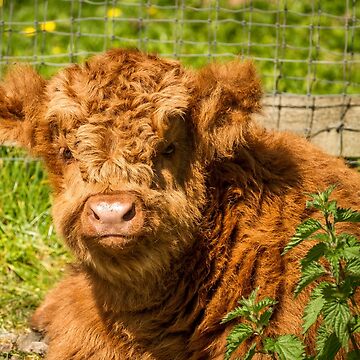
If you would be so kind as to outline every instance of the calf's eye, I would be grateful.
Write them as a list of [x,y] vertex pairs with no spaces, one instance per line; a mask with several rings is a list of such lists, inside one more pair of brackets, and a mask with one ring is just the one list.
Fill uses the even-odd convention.
[[166,157],[170,157],[174,154],[175,150],[175,146],[173,143],[169,145],[162,151],[162,155]]
[[69,160],[73,159],[73,155],[70,149],[68,148],[64,148],[60,150],[60,153],[63,158],[65,161],[69,161]]

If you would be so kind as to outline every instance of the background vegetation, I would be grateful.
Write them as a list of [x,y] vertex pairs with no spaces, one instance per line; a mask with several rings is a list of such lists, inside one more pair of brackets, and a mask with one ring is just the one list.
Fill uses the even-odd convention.
[[134,47],[181,59],[184,64],[191,66],[199,66],[213,59],[232,59],[237,55],[254,59],[262,75],[267,92],[279,92],[323,94],[360,93],[360,73],[355,68],[360,60],[360,6],[357,0],[339,0],[331,1],[309,0],[305,1],[289,0],[174,0],[147,1],[143,0],[104,1],[70,0],[45,1],[29,0],[0,0],[0,17],[3,23],[0,27],[0,65],[21,60],[34,63],[43,74],[47,76],[53,73],[64,63],[83,61],[89,54],[99,52],[111,47]]
[[[69,258],[57,239],[51,221],[49,191],[47,180],[40,162],[29,160],[17,160],[16,158],[25,155],[21,152],[2,147],[0,151],[0,178],[0,296],[0,329],[20,329],[27,326],[27,321],[30,313],[43,297],[45,292],[59,277],[64,270],[65,263]],[[10,159],[9,154],[16,157]]]

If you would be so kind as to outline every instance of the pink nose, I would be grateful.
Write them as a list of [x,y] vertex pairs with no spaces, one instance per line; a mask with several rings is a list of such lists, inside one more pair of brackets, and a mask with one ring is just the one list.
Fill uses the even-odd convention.
[[82,216],[82,223],[84,231],[87,235],[104,236],[114,236],[118,235],[123,236],[128,236],[135,235],[143,228],[143,212],[138,200],[134,195],[127,193],[119,193],[121,194],[103,195],[96,195],[89,198],[88,199],[85,204]]

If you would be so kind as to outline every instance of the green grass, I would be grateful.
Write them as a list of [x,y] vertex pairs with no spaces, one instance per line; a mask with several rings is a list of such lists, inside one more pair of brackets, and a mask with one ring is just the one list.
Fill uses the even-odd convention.
[[39,360],[43,358],[42,356],[35,354],[27,354],[20,351],[12,351],[9,353],[5,353],[1,354],[0,352],[0,360],[6,360],[10,359],[15,360],[13,359],[20,360]]
[[21,352],[15,351],[10,352],[12,353],[7,353],[1,354],[0,352],[0,360],[16,359],[26,360],[38,360],[42,359],[42,357],[36,354],[28,354]]
[[[255,59],[267,92],[277,92],[325,94],[360,94],[360,73],[351,62],[360,60],[360,28],[355,26],[360,17],[360,6],[349,1],[349,9],[344,0],[326,1],[303,1],[293,0],[269,1],[261,0],[247,1],[232,7],[227,0],[220,0],[218,12],[215,1],[190,0],[175,6],[175,2],[170,0],[148,1],[127,0],[119,2],[107,0],[102,2],[60,1],[42,1],[24,0],[20,2],[6,0],[0,10],[0,18],[6,25],[0,27],[0,62],[19,60],[33,62],[42,74],[49,77],[64,63],[83,61],[89,53],[100,52],[112,47],[137,47],[143,50],[179,57],[186,66],[197,67],[217,57],[222,60],[234,58],[235,54]],[[274,59],[284,59],[278,62]]]
[[0,328],[9,329],[21,329],[27,326],[27,322],[29,315],[39,303],[48,289],[59,279],[69,258],[66,252],[57,239],[51,222],[50,209],[49,189],[45,174],[39,161],[26,160],[14,161],[11,157],[24,156],[22,152],[10,149],[0,148],[0,158],[6,158],[0,161],[0,295]]

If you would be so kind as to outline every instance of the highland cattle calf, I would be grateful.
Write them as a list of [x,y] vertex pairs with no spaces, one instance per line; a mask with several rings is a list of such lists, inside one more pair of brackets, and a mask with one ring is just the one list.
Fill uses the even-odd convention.
[[[212,64],[198,71],[186,70],[177,62],[131,50],[112,50],[88,60],[83,66],[73,65],[46,81],[28,67],[13,68],[0,87],[0,143],[16,143],[42,159],[47,167],[54,194],[53,217],[57,230],[78,260],[68,275],[48,296],[32,318],[32,326],[46,333],[49,343],[48,360],[180,360],[223,359],[226,337],[233,324],[219,324],[222,317],[236,306],[236,301],[259,286],[259,297],[270,296],[278,301],[268,332],[272,334],[301,333],[301,315],[307,298],[306,293],[294,299],[292,291],[299,276],[298,261],[306,252],[305,244],[282,256],[282,251],[299,223],[313,213],[304,207],[308,193],[325,190],[330,184],[337,184],[334,194],[342,207],[360,208],[360,176],[345,166],[342,161],[326,155],[303,139],[290,134],[267,131],[252,121],[252,114],[260,110],[261,88],[252,64],[235,61],[224,65]],[[314,344],[314,332],[305,339],[310,349]],[[238,350],[240,355],[247,349],[244,345]],[[359,227],[351,229],[359,237]]]

